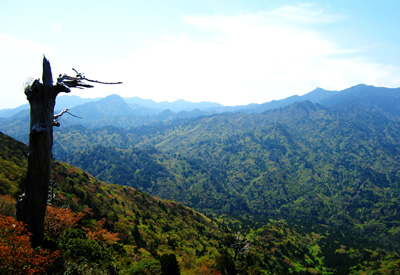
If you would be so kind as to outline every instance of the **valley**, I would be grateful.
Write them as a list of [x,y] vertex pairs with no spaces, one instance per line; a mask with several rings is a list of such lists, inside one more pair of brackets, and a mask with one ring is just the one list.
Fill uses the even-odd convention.
[[[303,96],[297,96],[274,102],[235,107],[225,107],[210,103],[181,106],[149,104],[139,107],[117,96],[112,96],[72,107],[70,112],[83,119],[65,116],[60,119],[61,127],[54,130],[53,154],[56,161],[54,177],[65,200],[74,211],[83,211],[87,206],[93,211],[95,220],[106,218],[109,222],[109,229],[125,237],[121,242],[149,251],[149,259],[157,260],[158,255],[168,252],[176,254],[182,268],[191,256],[197,259],[199,269],[205,261],[211,261],[209,268],[221,271],[218,266],[222,261],[231,261],[232,245],[221,240],[232,238],[236,232],[246,235],[253,245],[251,257],[254,264],[237,263],[235,268],[253,270],[255,275],[265,271],[275,273],[281,271],[345,274],[399,268],[400,224],[400,90],[362,85],[358,85],[342,91],[327,91],[319,88]],[[14,167],[1,173],[2,194],[18,195],[18,184],[23,178],[24,155],[20,153],[24,145],[3,136],[2,144],[11,144],[2,148],[3,167]],[[22,111],[0,120],[0,131],[14,138],[26,143],[29,120],[29,113]],[[179,228],[195,237],[195,243],[185,243],[189,235],[181,235]],[[147,239],[142,244],[133,232],[138,232]],[[174,229],[167,220],[172,216],[176,220]],[[136,252],[141,260],[146,259],[145,252]],[[194,222],[185,221],[189,216]],[[13,148],[7,156],[7,148]],[[176,243],[171,245],[173,235]]]

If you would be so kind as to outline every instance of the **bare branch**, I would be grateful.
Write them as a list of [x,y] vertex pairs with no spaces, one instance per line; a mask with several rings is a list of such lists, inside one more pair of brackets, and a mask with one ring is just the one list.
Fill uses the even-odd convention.
[[58,114],[56,115],[54,115],[53,120],[53,126],[59,127],[60,125],[61,124],[57,121],[57,117],[58,118],[60,117],[70,109],[66,108]]
[[121,84],[124,82],[104,82],[95,80],[91,80],[86,78],[83,78],[87,81],[97,83],[110,85]]
[[57,120],[57,118],[61,117],[64,113],[67,113],[70,115],[80,119],[84,119],[83,118],[75,115],[67,111],[70,111],[68,110],[70,109],[66,108],[58,114],[56,115],[54,115],[53,120],[53,126],[59,127],[60,125],[60,124]]
[[75,71],[77,75],[75,76],[78,78],[80,78],[89,82],[99,83],[102,84],[113,85],[118,84],[122,84],[122,82],[105,82],[96,80],[92,80],[85,77],[84,74],[85,73],[80,73],[75,69],[73,68],[71,69]]
[[236,262],[237,256],[241,256],[247,254],[250,247],[251,247],[251,243],[245,238],[247,237],[242,237],[240,233],[236,233],[235,238],[236,242],[230,246],[234,249],[234,262],[235,260]]
[[60,75],[58,79],[57,80],[57,84],[63,86],[68,89],[69,88],[81,88],[79,89],[86,88],[92,88],[93,86],[89,84],[84,83],[84,81],[89,82],[103,84],[109,85],[122,84],[122,82],[106,82],[95,80],[89,79],[84,76],[84,73],[79,73],[76,69],[72,68],[72,70],[76,73],[76,77],[69,76],[65,74],[64,75]]
[[56,115],[54,115],[54,119],[58,119],[57,118],[62,116],[64,113],[68,112],[68,110],[70,109],[66,108],[58,114]]
[[79,73],[78,71],[73,68],[71,69],[76,72],[77,76],[76,74],[76,77],[85,78],[83,73]]
[[80,119],[84,119],[83,118],[75,115],[67,111],[66,113],[67,113],[72,116]]
[[86,84],[81,81],[85,80],[85,79],[81,77],[72,77],[65,74],[64,75],[60,75],[58,79],[57,78],[57,83],[58,85],[62,85],[68,88],[91,88],[95,86],[87,84]]

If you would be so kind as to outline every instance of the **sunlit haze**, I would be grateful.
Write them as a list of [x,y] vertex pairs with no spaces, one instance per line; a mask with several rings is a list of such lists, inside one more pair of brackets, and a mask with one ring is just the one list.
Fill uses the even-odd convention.
[[117,1],[1,1],[0,6],[0,109],[11,108],[27,103],[23,90],[24,83],[29,79],[40,78],[43,54],[51,61],[54,80],[58,74],[74,75],[72,68],[86,74],[86,77],[103,81],[122,81],[124,85],[98,85],[93,89],[73,90],[71,94],[83,97],[102,97],[114,93],[126,97],[138,97],[160,101],[173,101],[179,99],[196,102],[203,101],[217,102],[226,105],[240,105],[252,103],[261,103],[294,95],[304,94],[318,87],[330,90],[341,90],[360,83],[377,86],[400,87],[400,15],[400,1],[260,1],[256,0],[244,1],[183,1]]

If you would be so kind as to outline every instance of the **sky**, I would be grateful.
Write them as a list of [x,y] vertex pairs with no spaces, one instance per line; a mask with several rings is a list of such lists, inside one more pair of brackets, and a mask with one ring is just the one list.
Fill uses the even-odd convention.
[[14,108],[27,102],[24,92],[24,86],[41,76],[43,54],[50,60],[54,80],[60,74],[74,75],[73,67],[88,78],[107,82],[122,81],[123,85],[98,85],[91,89],[73,89],[70,94],[82,97],[104,97],[111,94],[118,94],[124,97],[138,97],[159,101],[174,101],[180,99],[194,102],[207,101],[220,103],[227,106],[261,103],[307,93],[318,87],[330,90],[342,90],[361,83],[369,85],[400,88],[400,1],[348,0],[295,1],[275,0],[191,0],[101,1],[1,0],[0,5],[0,109]]

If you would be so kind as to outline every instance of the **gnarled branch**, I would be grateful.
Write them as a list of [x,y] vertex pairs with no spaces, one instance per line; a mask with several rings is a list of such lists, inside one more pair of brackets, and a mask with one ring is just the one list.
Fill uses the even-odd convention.
[[61,117],[64,113],[68,113],[68,114],[77,118],[83,119],[81,118],[83,117],[80,117],[68,112],[71,109],[66,108],[58,114],[56,115],[54,115],[53,120],[53,126],[59,127],[60,125],[60,124],[57,120],[57,118]]
[[89,88],[94,87],[87,82],[92,82],[104,84],[119,84],[122,82],[113,83],[109,83],[88,79],[82,74],[77,73],[76,77],[71,77],[66,75],[60,76],[57,80],[57,84],[53,85],[50,62],[43,56],[43,73],[42,77],[43,83],[36,79],[30,86],[25,89],[25,93],[30,104],[30,124],[29,145],[28,168],[25,184],[23,187],[25,194],[18,202],[17,207],[17,218],[28,225],[28,229],[32,234],[31,241],[35,247],[41,244],[44,236],[44,221],[48,196],[48,191],[50,180],[51,161],[53,140],[53,126],[58,126],[61,124],[56,120],[65,113],[69,113],[67,108],[58,114],[54,116],[54,108],[57,95],[61,92],[70,92],[70,88]]
[[106,82],[95,80],[89,79],[84,76],[84,73],[80,73],[72,67],[73,72],[74,70],[76,74],[76,76],[75,77],[69,76],[65,74],[63,75],[60,74],[57,80],[57,85],[60,85],[65,87],[69,89],[70,88],[81,88],[79,89],[86,88],[90,88],[95,87],[92,85],[84,83],[85,81],[88,82],[103,84],[109,85],[122,84],[122,82]]

